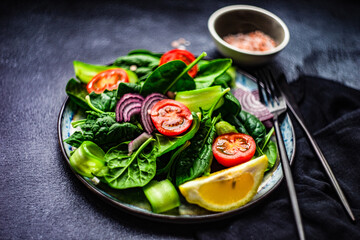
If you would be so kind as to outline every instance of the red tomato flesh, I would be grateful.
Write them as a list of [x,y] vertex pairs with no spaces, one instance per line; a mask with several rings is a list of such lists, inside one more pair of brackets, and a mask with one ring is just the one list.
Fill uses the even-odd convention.
[[[194,61],[196,59],[192,53],[186,50],[177,49],[173,49],[163,54],[160,60],[159,66],[160,65],[162,65],[170,61],[175,60],[179,60],[183,61],[186,65],[188,65]],[[196,64],[195,66],[188,71],[188,73],[191,77],[195,77],[198,71],[198,68]]]
[[174,100],[170,99],[165,99],[158,102],[152,107],[151,112],[151,118],[154,125],[157,130],[162,134],[168,136],[175,136],[181,134],[187,130],[191,126],[192,122],[192,116],[190,110],[183,104]]
[[89,93],[94,92],[98,94],[102,93],[106,89],[111,91],[112,90],[117,89],[120,82],[129,82],[129,79],[127,74],[126,71],[120,68],[113,68],[115,69],[111,69],[103,71],[94,76],[91,81],[87,84],[87,90]]
[[213,154],[216,160],[222,165],[226,167],[231,167],[249,161],[253,156],[255,154],[256,146],[254,139],[250,136],[245,134],[239,133],[230,133],[226,134],[223,134],[217,137],[214,142],[212,148]]

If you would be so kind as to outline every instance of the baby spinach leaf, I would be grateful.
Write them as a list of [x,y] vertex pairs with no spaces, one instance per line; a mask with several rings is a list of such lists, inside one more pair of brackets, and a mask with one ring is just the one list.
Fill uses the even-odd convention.
[[199,89],[208,87],[212,85],[215,79],[225,73],[228,68],[232,66],[232,60],[230,59],[217,59],[211,61],[207,64],[203,64],[199,70],[199,71],[194,79],[196,85],[196,89]]
[[167,173],[167,178],[170,179],[171,177],[171,170],[174,163],[181,153],[190,145],[190,141],[186,141],[185,143],[178,148],[175,152],[171,154],[170,160],[168,162],[164,167],[160,168],[158,167],[156,171],[156,175],[159,175]]
[[263,142],[263,144],[261,148],[262,151],[266,146],[274,132],[274,127],[272,127],[268,133],[267,133]]
[[114,61],[113,65],[116,66],[126,69],[130,69],[131,66],[135,66],[138,68],[137,69],[133,71],[137,74],[137,76],[141,78],[141,77],[146,75],[153,71],[153,69],[157,67],[159,64],[159,58],[151,55],[150,54],[140,53],[132,53],[134,54],[119,57]]
[[196,135],[192,140],[190,146],[183,151],[179,159],[175,165],[175,182],[177,186],[181,185],[183,183],[194,179],[203,175],[207,170],[209,168],[212,157],[212,144],[216,134],[215,127],[216,122],[219,120],[220,116],[212,118],[206,118],[202,119],[200,127]]
[[243,133],[249,135],[250,135],[247,131],[243,124],[238,116],[232,115],[225,115],[224,117],[223,115],[223,120],[224,120],[230,123],[230,124],[235,126],[237,131],[241,133]]
[[156,134],[157,143],[158,147],[158,156],[160,156],[182,145],[187,141],[193,138],[195,134],[196,134],[198,130],[200,125],[200,121],[196,113],[192,113],[193,119],[192,128],[183,135],[174,137],[170,137],[160,134]]
[[141,89],[141,85],[140,84],[126,83],[122,82],[118,85],[117,94],[117,99],[120,99],[124,94],[131,93],[139,93]]
[[82,133],[83,132],[77,131],[75,132],[68,138],[63,141],[68,144],[77,148],[85,141],[88,140]]
[[158,66],[160,59],[157,57],[153,56],[149,54],[141,53],[132,53],[134,54],[119,57],[115,60],[113,65],[121,67],[129,67],[133,65],[137,66],[138,67],[146,67],[153,68]]
[[145,49],[136,49],[131,51],[127,54],[130,55],[141,54],[148,55],[159,58],[162,58],[160,57],[164,54],[160,53],[155,53]]
[[192,77],[188,76],[188,71],[199,62],[202,58],[206,56],[206,53],[203,53],[191,63],[187,66],[183,61],[177,60],[171,61],[164,64],[160,66],[147,78],[142,87],[141,92],[142,95],[147,95],[151,93],[156,92],[164,94],[168,91],[183,91],[195,89],[195,83]]
[[237,130],[241,133],[243,133],[252,136],[258,146],[262,147],[265,140],[266,133],[266,129],[265,127],[259,119],[253,115],[247,112],[242,110],[237,116],[233,115],[226,115],[222,118],[226,121],[235,126]]
[[116,90],[112,91],[105,90],[104,92],[100,94],[95,94],[97,93],[93,92],[89,94],[90,100],[93,106],[98,109],[104,112],[110,112],[115,110],[115,108],[117,101],[117,92]]
[[104,151],[122,142],[136,138],[140,133],[141,135],[141,131],[136,125],[129,123],[117,123],[114,117],[106,113],[101,114],[101,113],[88,112],[87,120],[80,127],[82,131],[78,131],[71,135],[69,138],[65,139],[65,142],[75,147],[79,147],[83,141],[91,141],[95,143],[100,146]]
[[104,179],[112,188],[119,189],[124,189],[136,187],[141,187],[145,185],[155,176],[156,170],[156,158],[157,148],[155,144],[150,152],[146,152],[146,148],[152,141],[156,141],[152,138],[150,138],[142,144],[138,150],[129,156],[127,150],[128,146],[128,142],[121,143],[115,147],[111,148],[105,155],[105,160],[107,163],[107,170],[104,175]]
[[232,88],[235,87],[236,83],[236,68],[232,66],[225,72],[214,80],[213,85],[220,85],[224,88],[228,88],[228,87]]
[[[88,94],[87,90],[85,85],[72,78],[68,82],[66,88],[66,92],[70,99],[83,109],[87,110],[88,109],[92,109],[92,106],[99,110],[103,112],[107,112],[114,111],[116,104],[116,91],[111,91],[105,90],[104,93],[98,94],[94,92]],[[87,99],[86,99],[89,94],[90,106]]]
[[263,149],[264,155],[265,153],[268,159],[268,166],[266,170],[266,171],[272,168],[274,165],[276,161],[277,157],[277,148],[275,142],[274,142],[270,140],[267,144],[266,147]]
[[215,79],[212,85],[219,85],[224,88],[226,88],[230,87],[229,83],[231,82],[231,78],[230,75],[225,72],[225,73],[221,75]]
[[258,146],[261,146],[261,142],[263,142],[265,138],[266,133],[266,129],[265,127],[259,119],[253,115],[245,111],[241,111],[239,115],[238,116],[243,125],[247,131],[249,135],[253,137],[255,141]]
[[224,103],[217,111],[223,116],[230,115],[237,116],[241,110],[241,105],[239,101],[231,92],[227,92],[223,97],[224,99]]
[[66,92],[70,99],[74,102],[79,106],[84,109],[90,109],[86,101],[85,102],[85,98],[88,94],[88,93],[84,84],[81,83],[73,78],[71,78],[68,82],[66,86]]
[[[164,94],[169,90],[174,91],[182,91],[195,89],[195,84],[193,79],[187,74],[182,75],[179,79],[179,77],[187,67],[185,63],[179,60],[174,60],[160,66],[154,71],[150,75],[146,80],[143,85],[141,91],[141,95],[147,95],[151,93],[156,92]],[[173,86],[170,89],[169,86]]]

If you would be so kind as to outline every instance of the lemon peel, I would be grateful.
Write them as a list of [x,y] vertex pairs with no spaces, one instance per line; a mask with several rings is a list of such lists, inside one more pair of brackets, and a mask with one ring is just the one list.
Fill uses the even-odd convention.
[[264,155],[242,164],[213,173],[208,176],[204,176],[185,183],[179,186],[179,190],[188,202],[198,205],[208,210],[213,211],[220,212],[232,210],[241,207],[250,201],[256,194],[259,186],[262,181],[268,162],[266,155]]

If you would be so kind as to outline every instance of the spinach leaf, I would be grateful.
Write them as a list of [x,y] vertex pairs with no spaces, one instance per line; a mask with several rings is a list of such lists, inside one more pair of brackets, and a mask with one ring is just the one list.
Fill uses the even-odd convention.
[[193,79],[187,74],[181,75],[187,66],[183,61],[178,60],[174,60],[164,64],[160,66],[154,71],[150,75],[146,80],[143,85],[141,91],[141,95],[147,95],[151,93],[156,92],[164,94],[169,90],[174,91],[182,91],[195,89],[195,83]]
[[193,119],[193,121],[192,126],[188,132],[183,135],[174,137],[170,137],[160,134],[156,134],[157,143],[158,147],[158,155],[159,157],[164,154],[182,145],[187,141],[193,138],[195,134],[196,134],[198,130],[200,125],[200,121],[196,113],[192,113]]
[[111,148],[105,155],[105,160],[107,163],[107,170],[104,175],[104,179],[112,188],[119,189],[124,189],[136,187],[141,187],[145,185],[155,176],[156,170],[156,157],[157,149],[155,144],[150,152],[146,152],[146,148],[152,141],[156,141],[152,138],[150,138],[142,144],[138,150],[129,156],[127,150],[128,146],[128,142],[121,143],[115,147]]
[[136,49],[131,51],[127,54],[130,55],[141,54],[148,55],[159,58],[162,58],[160,57],[164,54],[160,53],[155,53],[145,49]]
[[223,87],[223,88],[227,88],[230,87],[229,82],[231,82],[231,80],[232,80],[230,75],[225,72],[225,73],[221,75],[215,79],[212,85],[219,85]]
[[134,65],[138,67],[148,67],[152,69],[153,68],[157,67],[159,64],[160,59],[157,57],[153,56],[149,54],[139,53],[123,56],[120,57],[115,60],[113,65],[126,68],[131,66]]
[[247,112],[243,111],[242,110],[238,116],[243,125],[247,131],[249,135],[253,137],[255,141],[258,146],[261,146],[261,143],[264,141],[266,133],[266,129],[265,127],[259,119],[253,115]]
[[75,147],[79,147],[83,141],[91,141],[95,143],[100,146],[104,151],[124,141],[131,140],[135,138],[141,134],[141,130],[137,126],[130,123],[117,123],[112,115],[106,113],[102,113],[88,112],[87,120],[80,127],[82,131],[78,131],[71,135],[69,138],[65,139],[65,142]]
[[227,71],[218,77],[214,80],[213,85],[220,85],[224,88],[228,88],[228,87],[232,88],[235,87],[236,83],[236,68],[234,67],[230,67]]
[[224,100],[224,104],[217,110],[222,116],[231,115],[236,116],[240,113],[241,109],[241,105],[239,101],[231,92],[228,92],[223,96]]
[[199,70],[199,71],[194,79],[196,85],[196,89],[199,89],[208,87],[212,85],[215,79],[223,74],[232,65],[232,60],[230,59],[218,59],[210,61],[208,64],[203,64]]
[[276,161],[277,157],[277,148],[275,142],[274,142],[270,140],[267,144],[263,150],[264,154],[266,154],[266,155],[268,159],[268,166],[266,170],[266,171],[272,168],[274,165]]
[[156,171],[156,175],[159,175],[167,173],[167,179],[171,179],[171,170],[174,163],[180,155],[190,144],[189,140],[188,142],[187,140],[185,143],[178,148],[175,152],[171,154],[170,160],[168,162],[164,167],[160,168],[158,167]]
[[262,151],[266,146],[267,144],[274,132],[274,127],[272,127],[268,133],[267,133],[263,142],[263,145],[261,149]]
[[83,143],[83,142],[89,140],[81,133],[83,132],[77,131],[75,132],[68,138],[63,141],[68,144],[77,148]]
[[66,92],[70,99],[83,109],[87,110],[90,109],[94,109],[91,107],[94,107],[102,112],[107,112],[114,111],[116,104],[116,91],[111,91],[105,90],[104,93],[98,94],[94,92],[88,94],[87,90],[85,85],[72,78],[68,82],[66,88]]
[[237,116],[233,115],[225,115],[223,119],[236,127],[237,130],[241,133],[243,133],[252,136],[258,146],[262,147],[265,140],[266,133],[266,129],[265,127],[259,119],[253,115],[247,112],[242,110]]
[[216,122],[220,119],[220,115],[212,119],[206,116],[201,122],[200,128],[195,136],[192,140],[190,146],[183,151],[179,159],[175,165],[175,182],[177,186],[181,185],[183,183],[194,179],[201,176],[209,169],[210,163],[212,159],[212,144],[216,134],[215,127]]
[[141,78],[141,77],[146,75],[152,72],[154,68],[156,68],[159,64],[159,58],[151,55],[150,54],[140,53],[133,54],[119,57],[114,61],[113,65],[116,66],[126,69],[130,69],[131,66],[135,66],[138,68],[134,71],[137,75],[137,76]]
[[88,94],[85,85],[79,82],[73,78],[71,78],[68,82],[66,86],[66,92],[70,99],[74,102],[79,106],[84,109],[90,109],[86,101],[85,102],[85,98]]
[[117,99],[120,99],[124,94],[131,93],[139,93],[141,89],[141,85],[140,84],[126,83],[122,82],[118,85],[117,94]]
[[105,90],[104,92],[100,94],[95,94],[97,93],[93,92],[89,94],[90,100],[93,106],[98,109],[104,112],[108,112],[115,111],[115,107],[117,102],[117,92],[116,90],[112,91]]
[[177,60],[171,61],[158,67],[146,80],[142,86],[141,93],[143,95],[147,95],[151,93],[156,92],[164,94],[168,91],[183,91],[195,89],[195,83],[193,78],[189,76],[187,72],[194,66],[204,57],[206,56],[206,53],[203,53],[191,63],[187,66],[183,61]]
[[230,124],[235,126],[237,131],[240,133],[244,133],[245,134],[250,135],[238,116],[234,115],[226,115],[222,118],[226,121],[230,123]]

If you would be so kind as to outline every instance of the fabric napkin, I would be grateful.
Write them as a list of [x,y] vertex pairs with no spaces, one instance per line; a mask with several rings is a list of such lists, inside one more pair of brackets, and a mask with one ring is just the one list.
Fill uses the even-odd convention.
[[[289,85],[305,119],[306,124],[318,143],[330,165],[351,206],[357,222],[353,223],[346,213],[319,160],[316,156],[295,119],[291,116],[296,131],[296,153],[294,162],[292,166],[292,171],[303,221],[306,239],[360,239],[360,112],[360,91],[349,88],[333,81],[312,77],[304,76]],[[208,224],[199,228],[195,236],[200,239],[298,239],[296,226],[285,182],[284,180],[277,189],[272,192],[270,196],[254,207],[244,213],[230,219]]]

